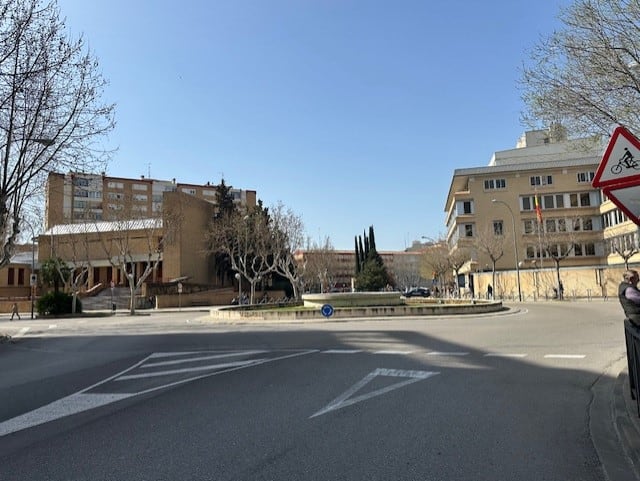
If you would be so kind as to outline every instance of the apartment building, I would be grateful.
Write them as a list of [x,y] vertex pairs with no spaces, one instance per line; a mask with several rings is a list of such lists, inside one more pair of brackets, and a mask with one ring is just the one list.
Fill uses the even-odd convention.
[[[616,252],[615,246],[637,246],[637,227],[598,190],[591,185],[608,139],[584,139],[570,140],[549,130],[524,132],[514,149],[495,152],[487,167],[455,169],[445,205],[447,239],[451,252],[466,247],[472,256],[463,271],[473,286],[473,278],[492,268],[492,260],[480,246],[484,243],[501,239],[504,253],[496,262],[496,268],[500,273],[501,291],[513,296],[516,291],[516,283],[521,281],[523,290],[535,297],[550,296],[556,284],[555,264],[548,253],[549,248],[563,256],[560,267],[570,279],[576,295],[606,295],[619,280],[619,269],[622,259]],[[489,277],[483,276],[480,293],[488,287]]]
[[[50,173],[46,184],[45,229],[61,224],[116,220],[122,217],[122,211],[127,211],[127,216],[139,218],[158,217],[162,215],[163,197],[165,192],[182,192],[215,204],[216,186],[208,182],[202,185],[180,183],[175,180],[162,180],[146,178],[142,176],[138,179],[115,177],[98,174],[71,172],[66,174],[60,173]],[[256,205],[256,190],[231,189],[231,193],[237,204],[250,207]]]

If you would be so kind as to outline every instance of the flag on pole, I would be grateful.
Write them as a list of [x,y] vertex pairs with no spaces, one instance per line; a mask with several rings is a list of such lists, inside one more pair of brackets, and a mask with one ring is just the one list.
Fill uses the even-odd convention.
[[542,216],[541,207],[538,199],[538,195],[536,193],[534,197],[534,202],[537,219],[538,223],[542,223]]

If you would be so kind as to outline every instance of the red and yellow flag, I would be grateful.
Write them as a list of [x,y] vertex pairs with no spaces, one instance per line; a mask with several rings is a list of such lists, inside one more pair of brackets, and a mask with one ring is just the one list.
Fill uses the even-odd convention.
[[537,194],[534,197],[534,202],[536,214],[537,217],[538,223],[542,223],[542,213]]

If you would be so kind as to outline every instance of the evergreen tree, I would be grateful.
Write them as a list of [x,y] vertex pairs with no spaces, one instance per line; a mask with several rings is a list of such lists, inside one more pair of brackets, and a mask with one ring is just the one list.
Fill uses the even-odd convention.
[[222,178],[220,184],[216,186],[215,193],[216,202],[218,206],[218,216],[228,217],[236,208],[231,191],[233,186],[226,186],[224,178]]
[[370,226],[368,236],[363,232],[363,237],[359,237],[356,242],[356,285],[358,290],[369,291],[377,291],[393,283],[391,277],[386,269],[382,258],[377,251],[375,247],[375,238],[373,226]]

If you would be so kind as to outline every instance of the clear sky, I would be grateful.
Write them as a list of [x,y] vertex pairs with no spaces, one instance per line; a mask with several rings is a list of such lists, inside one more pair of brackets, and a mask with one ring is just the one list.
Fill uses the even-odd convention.
[[152,178],[197,184],[225,182],[236,188],[254,190],[267,207],[281,202],[303,218],[308,236],[317,242],[328,236],[336,249],[354,249],[354,237],[374,226],[377,250],[402,250],[423,236],[435,237],[445,232],[444,204],[454,169],[487,165],[493,152],[512,148],[525,129],[520,120],[522,104],[517,83],[529,49],[560,25],[556,17],[566,0],[194,0],[58,0],[70,34],[83,34],[110,84],[104,100],[117,103],[117,126],[107,142],[118,149],[106,172],[111,176]]

